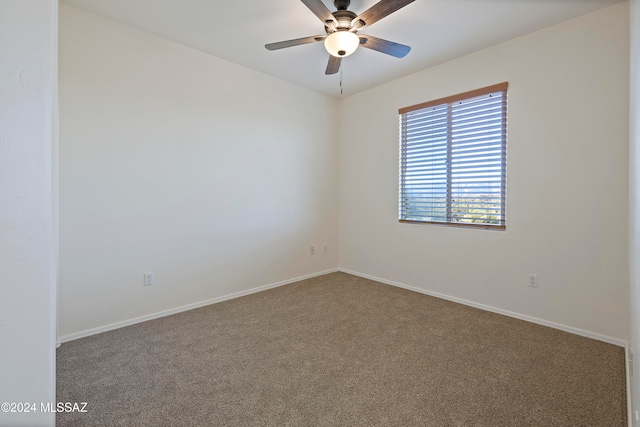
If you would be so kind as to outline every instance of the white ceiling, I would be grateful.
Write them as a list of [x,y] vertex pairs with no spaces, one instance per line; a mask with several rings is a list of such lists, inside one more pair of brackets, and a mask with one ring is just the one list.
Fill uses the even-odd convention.
[[[356,93],[469,53],[613,4],[622,0],[417,0],[359,32],[411,46],[412,50],[405,58],[399,59],[368,49],[360,48],[351,56],[343,59],[341,73],[329,76],[324,74],[328,56],[321,42],[272,51],[265,50],[264,44],[314,35],[325,35],[323,23],[299,0],[61,0],[66,3],[95,13],[138,29],[331,96],[341,96],[340,78],[342,82],[344,96]],[[352,0],[349,9],[359,15],[378,0]],[[335,10],[332,0],[322,0],[331,11]]]

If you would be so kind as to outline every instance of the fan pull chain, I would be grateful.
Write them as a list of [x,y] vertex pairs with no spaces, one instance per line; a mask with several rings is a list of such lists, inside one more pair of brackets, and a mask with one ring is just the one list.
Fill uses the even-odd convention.
[[340,93],[342,96],[343,92],[343,87],[342,83],[343,71],[344,66],[345,65],[341,64],[340,71],[340,83],[339,81],[340,87]]

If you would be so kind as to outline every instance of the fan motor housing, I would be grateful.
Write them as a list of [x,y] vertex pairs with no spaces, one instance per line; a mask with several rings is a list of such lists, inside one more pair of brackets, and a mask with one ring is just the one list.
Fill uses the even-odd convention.
[[[349,30],[352,21],[358,16],[354,12],[346,10],[338,10],[332,13],[332,14],[338,23],[337,30]],[[329,28],[325,25],[325,31],[329,34],[330,32]]]

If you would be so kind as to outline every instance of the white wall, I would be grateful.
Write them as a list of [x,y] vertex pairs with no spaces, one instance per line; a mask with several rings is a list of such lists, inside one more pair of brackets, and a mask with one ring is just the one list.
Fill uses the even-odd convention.
[[631,416],[636,426],[640,425],[636,415],[640,409],[640,375],[638,374],[640,353],[640,0],[631,0],[630,5],[631,33],[630,102],[630,224],[630,309],[631,313],[630,320],[629,343],[634,355],[634,368],[635,374],[631,379],[632,402],[633,408]]
[[0,347],[0,402],[28,402],[36,404],[36,413],[15,413],[0,411],[0,425],[29,426],[54,425],[54,414],[41,412],[40,403],[55,402],[55,310],[57,249],[56,232],[56,202],[57,198],[55,157],[57,148],[56,98],[57,0],[3,0],[0,4]]
[[[629,48],[628,3],[624,2],[501,44],[344,99],[340,104],[340,266],[346,270],[480,304],[580,330],[620,343],[627,339],[628,319],[628,132]],[[398,108],[494,84],[509,81],[508,104],[507,230],[503,232],[398,223]],[[527,287],[528,273],[539,274],[539,289]]]
[[[60,16],[60,237],[60,334],[62,340],[120,322],[336,268],[338,264],[337,100],[133,29],[61,3]],[[143,272],[155,272],[155,285],[143,287]],[[310,256],[310,245],[316,246],[316,255]],[[320,248],[326,242],[329,250],[325,255]]]

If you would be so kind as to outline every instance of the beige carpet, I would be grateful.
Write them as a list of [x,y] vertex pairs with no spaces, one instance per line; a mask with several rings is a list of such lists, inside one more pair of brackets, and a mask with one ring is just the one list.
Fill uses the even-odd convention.
[[87,402],[87,413],[57,414],[57,425],[64,426],[626,426],[624,349],[612,345],[341,273],[333,273],[252,295],[63,344],[57,351],[57,402]]

